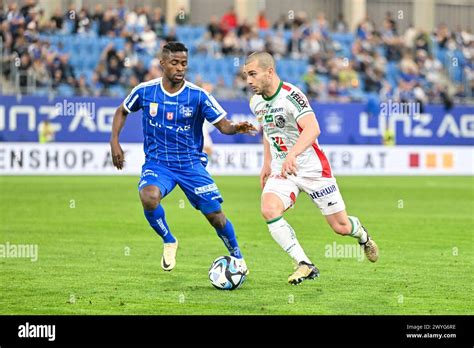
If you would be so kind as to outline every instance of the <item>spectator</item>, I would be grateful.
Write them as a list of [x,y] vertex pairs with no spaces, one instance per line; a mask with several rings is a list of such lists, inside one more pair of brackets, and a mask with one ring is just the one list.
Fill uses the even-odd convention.
[[240,43],[234,31],[229,31],[222,41],[222,53],[225,55],[235,55],[240,53]]
[[152,29],[155,33],[157,37],[162,38],[164,37],[165,19],[165,18],[160,7],[158,7],[154,9],[153,16],[150,25]]
[[319,39],[321,35],[319,32],[315,32],[309,35],[309,37],[302,41],[301,46],[301,53],[305,56],[309,56],[317,54],[320,50],[320,48]]
[[306,95],[310,98],[316,98],[320,96],[321,94],[321,83],[318,77],[315,73],[315,71],[314,67],[310,65],[307,70],[307,71],[303,76],[303,80],[305,84],[306,88]]
[[77,20],[77,30],[76,32],[80,34],[86,34],[90,31],[92,23],[88,12],[84,7],[79,13]]
[[211,38],[210,33],[206,33],[202,40],[198,43],[197,48],[199,53],[200,52],[206,54],[206,55],[211,57],[218,58],[222,56],[222,36],[219,32],[214,38]]
[[[154,53],[157,47],[157,37],[156,33],[152,30],[150,26],[147,25],[144,29],[140,36],[141,43],[141,47],[145,50],[151,55]],[[172,40],[170,41],[174,41],[176,40]]]
[[410,24],[409,28],[406,30],[403,36],[404,38],[404,46],[410,49],[412,49],[415,45],[415,40],[417,36],[417,31],[414,27],[413,24]]
[[302,40],[301,39],[301,35],[298,30],[294,30],[293,29],[291,38],[288,43],[287,47],[287,51],[290,57],[294,59],[298,59],[301,58],[301,52],[302,54],[301,48],[301,44]]
[[25,4],[20,10],[21,15],[25,18],[29,16],[30,12],[32,9],[36,11],[35,9],[37,5],[36,2],[36,0],[26,0]]
[[39,87],[43,87],[47,86],[50,81],[50,77],[45,65],[41,60],[40,58],[36,58],[33,62],[33,63],[28,69],[29,74],[33,77],[36,82],[36,86]]
[[56,31],[61,31],[63,27],[64,19],[59,8],[56,8],[52,16],[51,17],[51,26],[53,31],[58,30]]
[[358,88],[359,84],[358,76],[356,72],[353,67],[353,62],[349,62],[349,64],[347,64],[343,63],[343,67],[340,70],[338,74],[338,78],[339,86],[345,89],[356,88]]
[[275,34],[273,35],[269,35],[268,40],[269,46],[268,44],[268,49],[277,59],[283,57],[286,53],[286,42],[284,38],[284,32],[280,30]]
[[285,14],[282,14],[276,22],[274,23],[273,28],[275,30],[280,31],[289,30],[292,26],[292,24],[290,20],[288,19],[287,18]]
[[114,30],[116,22],[116,19],[114,13],[109,9],[104,12],[102,20],[99,23],[99,35],[101,36],[110,35]]
[[333,30],[336,32],[342,33],[346,33],[348,30],[348,26],[346,22],[342,13],[339,13],[336,20],[333,23]]
[[387,13],[386,11],[385,22],[386,20],[389,24],[390,30],[394,33],[392,34],[397,35],[397,26],[396,22],[393,18],[392,14],[389,10]]
[[86,79],[84,75],[81,75],[78,80],[78,82],[75,91],[75,95],[85,97],[93,95],[93,91],[92,90],[87,83]]
[[210,33],[212,38],[214,38],[217,33],[221,33],[220,27],[217,16],[213,15],[212,15],[210,19],[210,21],[207,27],[208,32]]
[[267,30],[269,27],[269,23],[265,15],[265,13],[264,11],[260,11],[258,15],[257,22],[257,26],[259,30]]
[[49,121],[50,120],[46,119],[42,121],[41,121],[38,126],[38,133],[39,143],[43,144],[47,143],[52,142],[55,140],[55,130],[53,126]]
[[14,40],[19,34],[20,28],[22,28],[25,23],[25,19],[24,17],[18,9],[17,3],[13,2],[9,4],[6,18],[7,20],[10,24],[10,32],[12,33]]
[[180,41],[179,40],[176,34],[176,28],[172,27],[174,28],[170,28],[167,35],[164,37],[165,42]]
[[175,21],[176,25],[183,25],[188,24],[188,23],[190,19],[189,15],[185,10],[183,6],[178,12],[176,16],[175,17]]
[[237,31],[237,36],[240,37],[245,36],[250,34],[252,30],[251,26],[248,24],[247,19],[244,19],[242,23],[238,26]]
[[126,17],[128,13],[128,9],[125,4],[125,0],[118,0],[117,11],[117,16],[120,21],[125,21]]
[[260,38],[258,33],[256,29],[250,33],[248,44],[248,51],[251,52],[256,52],[263,51],[265,48],[265,41],[261,38]]
[[305,36],[310,35],[311,32],[315,33],[319,33],[321,35],[325,37],[328,37],[329,33],[329,24],[326,18],[324,13],[319,13],[317,16],[316,20],[313,21],[310,32]]
[[221,19],[220,26],[221,24],[221,30],[224,35],[227,34],[228,31],[236,29],[238,25],[237,15],[236,14],[233,7],[231,7],[229,11],[225,13]]
[[138,81],[145,81],[145,77],[147,73],[147,70],[144,65],[143,61],[140,60],[133,68],[133,73],[136,77]]

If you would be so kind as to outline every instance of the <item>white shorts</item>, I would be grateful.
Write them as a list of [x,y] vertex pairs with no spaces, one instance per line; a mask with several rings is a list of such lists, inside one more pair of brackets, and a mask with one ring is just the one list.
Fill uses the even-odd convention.
[[272,174],[268,179],[263,190],[262,195],[265,193],[275,193],[282,201],[286,211],[296,203],[296,199],[300,191],[306,192],[321,211],[323,215],[330,215],[345,210],[345,204],[341,195],[335,178],[319,178],[299,177],[290,175],[285,178],[277,174]]

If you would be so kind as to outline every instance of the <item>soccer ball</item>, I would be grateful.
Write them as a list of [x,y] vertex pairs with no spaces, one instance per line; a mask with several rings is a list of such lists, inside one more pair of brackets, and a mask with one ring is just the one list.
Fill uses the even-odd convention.
[[213,262],[209,270],[209,278],[213,286],[218,289],[223,290],[232,290],[236,289],[242,285],[246,278],[245,271],[240,264],[239,260],[232,256],[220,256]]

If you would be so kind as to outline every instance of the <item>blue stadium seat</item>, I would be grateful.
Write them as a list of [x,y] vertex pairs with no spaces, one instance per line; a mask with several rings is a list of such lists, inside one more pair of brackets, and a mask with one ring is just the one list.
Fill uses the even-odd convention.
[[354,34],[352,33],[338,33],[336,32],[329,35],[332,40],[340,42],[343,45],[352,45],[352,44],[354,40]]
[[66,97],[70,97],[74,95],[74,89],[70,86],[66,84],[60,84],[57,89],[56,92],[57,90],[58,95]]
[[109,92],[111,96],[122,96],[126,94],[126,92],[125,88],[120,85],[114,85],[109,88]]

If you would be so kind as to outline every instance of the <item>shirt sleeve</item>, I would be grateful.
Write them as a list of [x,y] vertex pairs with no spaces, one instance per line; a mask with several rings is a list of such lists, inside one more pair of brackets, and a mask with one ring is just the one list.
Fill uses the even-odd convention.
[[142,108],[143,90],[139,84],[138,86],[133,89],[128,96],[124,99],[123,104],[124,109],[129,113],[135,112],[141,109]]
[[288,99],[287,107],[290,114],[294,117],[297,122],[302,117],[310,113],[314,113],[314,112],[308,100],[304,94],[300,90],[295,88],[290,91],[286,98]]
[[200,107],[205,119],[211,124],[215,124],[227,115],[227,113],[221,106],[213,96],[203,91],[201,97],[201,102]]

